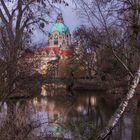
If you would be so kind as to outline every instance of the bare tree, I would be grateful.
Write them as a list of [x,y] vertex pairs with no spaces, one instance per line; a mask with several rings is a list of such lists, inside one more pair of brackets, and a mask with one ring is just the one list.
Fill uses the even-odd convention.
[[[139,66],[140,64],[139,60],[138,55],[140,51],[137,50],[139,50],[140,20],[140,1],[138,0],[132,1],[134,0],[114,0],[106,1],[108,0],[103,1],[95,0],[87,1],[83,0],[79,0],[77,5],[76,0],[75,3],[80,10],[82,16],[86,17],[89,22],[93,28],[94,30],[98,31],[103,28],[105,37],[102,41],[101,39],[101,45],[108,48],[112,51],[112,53],[116,59],[125,69],[128,73],[130,78],[129,79],[131,82],[130,87],[126,96],[122,101],[120,105],[110,120],[107,126],[104,131],[100,135],[98,139],[101,140],[106,138],[116,125],[118,122],[128,104],[129,100],[134,96],[135,90],[136,88],[139,83],[140,74],[140,70]],[[113,27],[118,28],[121,32],[119,33],[122,33],[118,36],[112,38],[112,35],[109,29]],[[120,54],[118,53],[119,49],[115,49],[120,47],[121,46],[123,48],[121,53]],[[102,36],[99,31],[100,37]],[[134,75],[135,71],[137,73]]]
[[96,48],[97,50],[95,43],[95,35],[93,30],[92,29],[88,29],[84,26],[81,26],[81,27],[77,29],[74,33],[74,37],[76,38],[76,44],[77,42],[76,46],[77,45],[74,50],[74,60],[81,64],[85,70],[87,74],[86,75],[90,80],[96,72]]
[[[41,3],[34,0],[26,1],[19,0],[17,1],[5,1],[1,0],[0,3],[0,17],[1,21],[0,30],[0,36],[1,41],[0,46],[0,57],[4,65],[3,69],[1,73],[2,75],[6,75],[4,79],[6,83],[5,93],[10,94],[14,91],[17,78],[18,78],[18,67],[19,59],[21,58],[24,48],[29,46],[30,34],[34,28],[33,25],[41,25],[49,22],[44,19],[43,15],[44,13],[44,16],[48,16],[49,8],[47,8],[44,11],[45,7],[45,3]],[[38,13],[39,14],[35,13],[38,9],[40,9]],[[13,5],[9,8],[8,6],[9,4]]]

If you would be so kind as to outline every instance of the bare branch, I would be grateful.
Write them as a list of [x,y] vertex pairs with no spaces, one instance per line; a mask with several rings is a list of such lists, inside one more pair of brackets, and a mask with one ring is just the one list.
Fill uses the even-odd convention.
[[7,24],[7,21],[1,9],[0,10],[0,17],[3,23],[6,24]]
[[9,19],[10,19],[11,16],[9,11],[4,1],[2,0],[0,0],[3,7],[5,11],[5,12]]

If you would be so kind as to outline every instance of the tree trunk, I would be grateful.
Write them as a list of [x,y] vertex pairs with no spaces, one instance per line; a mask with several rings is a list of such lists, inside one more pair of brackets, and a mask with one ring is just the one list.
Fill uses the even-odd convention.
[[103,131],[99,136],[97,139],[98,140],[103,140],[110,134],[113,129],[117,124],[119,120],[124,112],[126,108],[127,107],[130,100],[131,99],[132,99],[135,93],[136,88],[139,83],[140,79],[140,65],[139,68],[135,75],[129,90],[127,94],[126,95],[126,96],[122,101],[118,108],[115,112],[114,114],[109,121],[108,124]]

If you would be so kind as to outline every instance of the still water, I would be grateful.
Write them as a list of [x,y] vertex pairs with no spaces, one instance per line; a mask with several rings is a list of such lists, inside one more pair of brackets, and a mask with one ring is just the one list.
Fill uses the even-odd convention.
[[[30,139],[35,139],[39,140],[48,137],[63,138],[67,139],[80,140],[84,140],[93,139],[97,134],[107,123],[109,119],[117,107],[119,102],[120,102],[120,98],[112,96],[113,97],[108,97],[105,93],[85,92],[77,92],[72,96],[65,91],[49,91],[47,92],[42,89],[41,96],[35,97],[31,99],[10,100],[4,103],[0,111],[0,132],[1,140],[27,139],[27,137]],[[109,137],[108,140],[140,140],[140,106],[139,97],[135,97],[131,102],[124,115],[121,119],[118,125]],[[60,94],[51,94],[58,92]],[[49,96],[46,97],[47,93]]]

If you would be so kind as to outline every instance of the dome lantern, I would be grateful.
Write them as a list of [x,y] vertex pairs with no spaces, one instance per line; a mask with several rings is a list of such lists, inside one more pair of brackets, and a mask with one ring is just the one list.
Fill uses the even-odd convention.
[[60,33],[68,33],[69,31],[68,27],[64,24],[64,22],[63,18],[62,13],[59,13],[57,17],[57,20],[56,21],[51,28],[50,33],[51,35],[53,32],[57,32],[56,31]]
[[62,13],[59,13],[57,17],[56,23],[64,23],[64,22],[63,18]]

